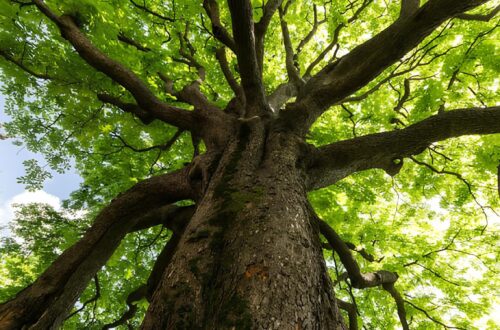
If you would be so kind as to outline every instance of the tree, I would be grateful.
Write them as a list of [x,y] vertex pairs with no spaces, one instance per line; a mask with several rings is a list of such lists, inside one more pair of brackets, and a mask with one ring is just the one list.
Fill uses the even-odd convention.
[[[85,181],[65,207],[87,210],[86,219],[80,221],[38,205],[21,209],[12,231],[21,239],[4,241],[2,271],[11,276],[0,309],[0,329],[80,328],[134,326],[151,329],[357,329],[360,323],[366,328],[474,328],[495,302],[488,291],[496,287],[498,222],[489,223],[499,200],[494,183],[500,152],[500,114],[495,102],[498,85],[498,22],[493,19],[500,8],[485,0],[373,1],[268,0],[188,1],[78,1],[2,0],[1,58],[3,87],[13,121],[5,125],[9,137],[21,137],[29,149],[45,154],[51,168],[64,172],[72,158]],[[24,182],[39,188],[47,173],[35,162],[29,162]],[[16,282],[16,272],[25,278]]]

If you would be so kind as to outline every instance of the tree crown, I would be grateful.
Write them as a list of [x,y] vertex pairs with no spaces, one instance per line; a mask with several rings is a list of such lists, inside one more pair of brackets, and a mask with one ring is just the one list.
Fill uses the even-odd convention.
[[[1,249],[6,258],[0,269],[6,275],[0,297],[4,301],[35,278],[63,248],[74,242],[100,208],[118,194],[147,178],[182,168],[195,155],[220,148],[232,129],[231,123],[259,117],[278,121],[308,142],[310,167],[309,198],[318,214],[354,248],[355,258],[365,273],[382,269],[399,274],[398,284],[411,326],[424,329],[444,327],[469,328],[493,325],[490,309],[500,303],[489,291],[497,286],[498,196],[496,184],[500,155],[500,135],[464,137],[460,135],[498,133],[498,77],[499,21],[493,17],[499,9],[492,2],[431,0],[419,6],[420,1],[275,1],[227,1],[73,1],[0,1],[0,75],[11,123],[4,123],[8,135],[35,152],[42,153],[51,169],[63,173],[73,161],[84,181],[65,204],[68,209],[87,209],[87,220],[78,221],[41,205],[20,209],[12,231],[19,240],[5,239]],[[126,295],[145,280],[160,248],[159,239],[171,235],[163,228],[156,227],[130,234],[79,300],[83,309],[66,320],[68,327],[91,323],[97,327],[119,318]],[[393,297],[377,289],[354,291],[350,282],[336,281],[337,296],[357,305],[359,322],[368,328],[395,328],[399,323]],[[30,161],[21,182],[36,190],[50,174],[35,161]],[[341,279],[345,269],[337,255],[324,251],[333,279]],[[352,172],[329,176],[345,155]],[[346,156],[353,154],[364,161],[360,164]],[[143,313],[148,305],[142,300],[137,306]],[[130,324],[140,323],[139,312]],[[478,121],[476,111],[487,114]]]

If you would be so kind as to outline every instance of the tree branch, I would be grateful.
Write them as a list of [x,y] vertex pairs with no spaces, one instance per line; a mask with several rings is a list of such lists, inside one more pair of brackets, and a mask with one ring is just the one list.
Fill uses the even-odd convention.
[[[340,237],[329,225],[314,214],[319,226],[320,232],[327,240],[339,257],[346,270],[351,283],[352,287],[362,289],[381,285],[385,290],[389,292],[395,301],[399,318],[404,330],[409,330],[403,300],[399,292],[395,289],[394,284],[398,280],[398,275],[393,272],[382,270],[371,273],[361,273],[359,266],[350,252],[348,246],[342,241]],[[343,308],[349,311],[350,326],[351,330],[352,322],[356,322],[355,305],[351,306],[345,306],[350,309]],[[339,279],[345,279],[342,274]],[[352,310],[354,306],[354,311]]]
[[52,77],[46,73],[40,73],[35,71],[28,67],[21,61],[16,59],[5,50],[0,49],[0,57],[2,57],[6,60],[14,64],[27,73],[39,79],[43,79],[45,80],[52,79]]
[[430,0],[417,11],[408,17],[399,19],[387,28],[366,42],[358,46],[338,61],[328,65],[308,81],[299,94],[295,103],[288,105],[284,120],[292,127],[304,135],[314,121],[331,105],[341,100],[364,86],[386,68],[395,62],[416,46],[438,26],[446,20],[486,2],[488,0],[466,0],[458,2],[454,0]]
[[319,225],[320,232],[327,240],[339,257],[347,272],[349,278],[353,287],[360,289],[377,286],[388,283],[394,283],[398,279],[398,275],[392,272],[382,270],[371,273],[362,273],[357,262],[355,260],[346,244],[342,240],[338,234],[325,222],[315,215],[315,217]]
[[139,106],[156,118],[183,129],[191,130],[193,126],[193,122],[192,113],[185,110],[171,106],[160,101],[134,73],[120,63],[110,58],[93,45],[85,35],[80,30],[70,15],[57,16],[42,0],[33,0],[40,11],[57,25],[63,37],[71,43],[82,59],[97,70],[105,74],[129,91],[133,95]]
[[181,207],[171,204],[169,204],[153,210],[138,218],[136,222],[129,232],[133,232],[143,230],[154,226],[161,225],[176,233],[181,233],[189,220],[193,215],[196,208],[194,205]]
[[150,147],[142,148],[137,148],[131,145],[124,140],[119,134],[113,133],[112,132],[112,136],[117,138],[122,143],[123,147],[125,147],[135,152],[142,153],[142,152],[146,152],[157,149],[161,151],[164,151],[170,149],[184,131],[180,129],[179,128],[176,132],[168,141],[161,145],[154,145]]
[[418,306],[407,300],[404,300],[404,302],[408,304],[417,310],[423,313],[427,318],[435,323],[440,325],[446,329],[453,329],[466,330],[465,328],[457,327],[450,326],[445,324],[437,319],[433,317],[424,309]]
[[128,37],[122,32],[121,31],[118,35],[118,40],[124,43],[134,47],[138,50],[143,52],[147,52],[151,51],[151,49],[147,47],[142,45],[136,41]]
[[130,0],[130,1],[136,8],[140,9],[149,14],[155,17],[159,18],[168,22],[175,22],[175,19],[162,15],[150,9],[144,5],[141,5],[137,3],[133,0]]
[[313,150],[308,169],[308,189],[316,189],[330,185],[355,172],[376,168],[380,168],[392,175],[397,174],[402,166],[402,159],[419,153],[426,149],[431,143],[464,135],[500,133],[500,107],[492,107],[488,108],[474,108],[449,111],[433,116],[403,129],[380,133],[372,134],[352,139],[336,142]]
[[400,320],[403,330],[409,330],[409,327],[406,316],[406,311],[404,305],[404,301],[401,295],[395,288],[394,283],[388,283],[382,285],[383,289],[387,291],[392,297],[394,300],[396,304],[398,316]]
[[212,32],[216,39],[233,51],[236,54],[236,46],[234,41],[227,30],[222,24],[220,20],[220,14],[218,5],[216,0],[203,0],[203,6],[211,22],[212,28]]
[[295,65],[294,60],[295,56],[292,44],[290,37],[287,23],[284,18],[283,10],[280,9],[279,12],[282,34],[284,43],[286,57],[285,61],[287,73],[290,81],[299,87],[303,85],[304,83],[301,77],[298,69]]
[[151,123],[155,118],[151,114],[140,107],[136,104],[132,103],[127,103],[122,101],[118,98],[108,94],[100,93],[96,96],[101,102],[113,105],[125,112],[131,113],[141,120],[142,123],[146,125]]
[[[366,249],[356,247],[356,245],[350,242],[346,241],[344,241],[344,243],[351,251],[355,251],[356,252],[366,260],[370,262],[380,262],[384,257],[377,259],[371,254],[366,251]],[[332,246],[328,243],[325,243],[321,246],[325,249],[329,250],[333,250]]]
[[298,91],[297,85],[291,82],[287,82],[279,85],[267,98],[269,106],[270,106],[272,111],[276,112],[282,109],[286,102],[297,95]]
[[[114,328],[125,323],[135,315],[138,307],[133,303],[144,298],[150,301],[155,290],[162,276],[164,271],[169,264],[176,250],[182,236],[184,230],[189,220],[192,216],[195,210],[195,206],[179,207],[170,205],[160,209],[160,212],[153,211],[145,217],[146,219],[139,220],[138,224],[140,223],[150,225],[162,224],[168,227],[173,227],[173,234],[156,259],[150,274],[146,283],[130,293],[127,298],[126,303],[129,309],[117,320],[104,326],[102,330]],[[152,223],[154,218],[157,223]],[[165,209],[169,206],[169,210]]]
[[272,18],[276,11],[280,7],[283,0],[268,0],[263,9],[263,15],[259,21],[260,22],[255,23],[255,42],[256,54],[259,67],[262,72],[263,69],[264,45],[265,37],[267,30]]
[[119,319],[111,323],[106,324],[101,328],[104,330],[112,329],[124,324],[136,314],[137,310],[137,305],[133,303],[136,302],[144,298],[146,294],[147,286],[142,284],[140,287],[129,293],[126,299],[126,302],[128,309]]
[[344,310],[348,313],[349,321],[349,330],[358,330],[357,313],[357,309],[355,305],[344,301],[342,300],[337,298],[336,300],[339,307],[339,308]]
[[246,116],[248,117],[265,114],[271,112],[267,104],[261,74],[261,68],[258,63],[255,44],[254,29],[252,6],[250,0],[227,0],[231,14],[234,39],[236,44],[236,51],[242,86],[245,92],[246,106]]
[[189,166],[181,170],[171,173],[150,178],[139,183],[117,197],[97,215],[94,223],[79,241],[62,253],[44,272],[33,284],[22,291],[13,299],[0,306],[0,318],[4,327],[11,328],[20,328],[24,326],[35,326],[41,328],[57,328],[96,272],[102,267],[118,246],[125,235],[134,228],[144,212],[177,201],[196,197],[189,179]]
[[100,293],[100,287],[99,280],[97,274],[94,276],[95,292],[95,293],[93,297],[83,303],[82,306],[67,316],[65,319],[66,320],[77,314],[84,309],[89,304],[96,301],[100,298],[101,294]]
[[[319,55],[315,60],[311,62],[306,71],[304,75],[304,79],[308,80],[312,73],[312,71],[324,58],[334,47],[337,47],[335,52],[337,51],[339,47],[338,42],[339,37],[341,30],[347,25],[341,22],[335,29],[333,33],[333,39],[329,44]],[[373,0],[363,0],[361,5],[347,21],[348,24],[354,22],[364,10]],[[333,58],[335,58],[335,53],[334,54]]]
[[225,47],[221,47],[216,50],[216,58],[218,61],[225,78],[231,88],[235,94],[240,103],[243,105],[245,104],[245,95],[243,90],[232,73],[227,60],[226,54]]

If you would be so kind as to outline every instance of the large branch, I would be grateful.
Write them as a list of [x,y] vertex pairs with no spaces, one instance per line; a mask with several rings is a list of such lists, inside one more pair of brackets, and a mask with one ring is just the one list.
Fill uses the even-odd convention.
[[83,34],[75,23],[72,17],[67,15],[59,16],[54,13],[42,0],[33,0],[40,11],[57,25],[63,37],[70,42],[80,56],[84,60],[95,69],[105,74],[122,86],[131,93],[140,107],[156,118],[183,129],[190,130],[193,126],[193,119],[192,113],[180,108],[174,107],[160,101],[140,79],[137,75],[120,63],[110,58],[92,44],[88,38]]
[[305,134],[312,123],[325,111],[331,106],[364,86],[377,76],[386,68],[397,61],[417,45],[437,27],[448,19],[486,2],[488,0],[430,0],[415,12],[407,17],[402,17],[371,39],[355,48],[349,53],[337,61],[328,65],[312,78],[308,82],[301,90],[295,103],[288,106],[288,111],[284,112],[285,120],[293,127]]
[[[155,177],[142,181],[117,197],[97,215],[94,223],[79,241],[61,254],[33,284],[22,291],[13,299],[0,306],[0,329],[16,329],[25,326],[40,329],[57,328],[94,275],[106,262],[128,232],[138,229],[143,215],[148,211],[177,201],[195,197],[189,178],[189,166],[179,171]],[[175,213],[176,208],[170,210]]]
[[232,23],[234,39],[236,44],[236,51],[242,86],[244,90],[246,102],[247,116],[260,115],[270,110],[266,102],[264,89],[262,81],[261,70],[258,63],[255,45],[254,27],[252,6],[250,0],[228,0],[229,8],[231,12]]
[[308,171],[308,189],[316,189],[330,185],[355,172],[376,168],[382,168],[392,175],[396,174],[402,166],[402,159],[420,153],[433,142],[466,135],[500,133],[500,106],[499,107],[462,109],[444,112],[402,129],[387,132],[372,134],[348,140],[341,141],[317,148],[312,153]]

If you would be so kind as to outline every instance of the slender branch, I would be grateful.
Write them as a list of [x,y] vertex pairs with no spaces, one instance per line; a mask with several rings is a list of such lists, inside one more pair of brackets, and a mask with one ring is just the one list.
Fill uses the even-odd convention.
[[[455,240],[458,236],[459,235],[461,230],[459,229],[453,236],[449,243],[445,246],[436,250],[433,250],[422,255],[422,257],[427,258],[429,258],[432,254],[436,254],[441,252],[451,250],[451,246],[454,244]],[[414,261],[404,264],[403,267],[407,267],[418,263],[418,259],[414,260]]]
[[382,270],[371,273],[361,273],[359,266],[352,255],[350,250],[340,237],[327,223],[315,216],[318,223],[321,234],[325,237],[334,250],[338,255],[347,272],[348,277],[351,281],[352,286],[359,289],[378,286],[387,283],[394,283],[398,279],[398,275],[392,272]]
[[405,102],[409,99],[411,93],[410,84],[410,79],[405,79],[404,82],[404,90],[403,94],[399,99],[397,104],[394,108],[394,111],[398,113],[400,113],[400,111],[403,107]]
[[259,67],[262,72],[263,69],[264,47],[264,42],[266,33],[271,20],[275,13],[282,4],[283,0],[268,0],[263,9],[263,15],[259,21],[254,25],[255,29],[255,41],[256,55]]
[[121,31],[118,35],[118,40],[126,44],[130,45],[143,52],[147,52],[151,51],[151,49],[142,45],[136,41],[128,37],[122,32]]
[[[332,40],[324,50],[320,53],[316,59],[309,64],[304,75],[304,79],[309,80],[314,69],[326,56],[335,46],[336,48],[333,58],[334,59],[339,48],[338,41],[341,30],[346,27],[346,24],[341,23],[334,29],[333,36]],[[347,21],[348,24],[354,22],[373,0],[363,0],[363,3],[361,5]]]
[[85,35],[80,30],[71,16],[66,15],[60,16],[56,15],[42,0],[33,0],[40,11],[57,25],[63,37],[71,43],[82,59],[97,70],[105,74],[129,91],[133,95],[139,106],[156,118],[178,127],[189,130],[193,128],[193,121],[192,114],[185,110],[171,106],[160,101],[139,78],[138,76],[118,62],[110,58],[93,45]]
[[120,141],[123,145],[125,147],[135,152],[140,152],[138,153],[146,152],[157,149],[161,151],[165,151],[171,148],[172,146],[177,140],[184,131],[180,129],[178,129],[174,135],[165,143],[161,145],[155,145],[150,147],[144,148],[137,148],[127,143],[120,135],[116,134],[112,134],[113,137],[115,137],[120,140]]
[[132,103],[127,103],[122,101],[118,98],[104,93],[99,93],[97,96],[101,102],[113,105],[125,112],[131,113],[141,120],[142,123],[146,125],[152,122],[155,118],[148,112],[144,110],[136,104]]
[[[381,285],[385,290],[389,292],[395,301],[399,318],[404,330],[409,330],[403,300],[399,292],[395,289],[394,284],[398,280],[398,275],[393,272],[382,270],[371,273],[361,273],[359,266],[350,252],[348,246],[342,241],[340,237],[327,223],[315,216],[316,219],[319,224],[319,228],[321,233],[327,240],[339,257],[347,272],[347,277],[351,280],[351,285],[355,288],[362,289]],[[356,309],[349,306],[345,306],[350,308],[349,314],[350,324],[350,329],[355,329],[351,327],[356,318]],[[345,280],[346,275],[341,275],[337,281]]]
[[485,218],[486,222],[485,226],[483,226],[481,233],[483,233],[487,226],[488,220],[488,216],[486,212],[487,206],[484,206],[480,203],[472,189],[472,185],[459,173],[447,170],[439,170],[433,166],[427,163],[420,161],[415,158],[410,156],[409,158],[415,163],[419,165],[424,166],[433,172],[437,174],[442,174],[451,175],[455,177],[464,183],[467,187],[469,193],[475,203],[481,210]]
[[137,310],[137,305],[134,303],[144,298],[146,294],[147,286],[145,285],[141,285],[136,289],[129,293],[126,299],[126,302],[128,309],[119,319],[111,323],[106,324],[101,328],[104,330],[112,329],[124,324],[136,314]]
[[201,92],[200,87],[206,77],[206,70],[202,64],[195,58],[196,49],[192,45],[188,37],[189,23],[186,24],[184,33],[179,33],[180,48],[179,51],[181,58],[173,58],[174,61],[188,65],[190,68],[194,68],[197,70],[198,78],[185,86],[179,91],[174,90],[174,82],[166,75],[161,72],[158,72],[158,76],[165,84],[166,91],[176,97],[177,100],[194,106],[195,110],[201,110],[209,113],[209,117],[214,120],[218,117],[221,117],[222,110],[208,100],[205,94]]
[[296,48],[296,52],[297,56],[301,53],[303,49],[307,44],[314,36],[319,26],[327,22],[326,18],[320,21],[318,20],[317,13],[317,7],[314,3],[313,8],[313,25],[311,29],[305,37],[301,40]]
[[100,291],[100,287],[99,280],[97,274],[94,276],[95,292],[95,293],[93,297],[83,303],[82,306],[67,316],[65,319],[66,320],[77,314],[83,310],[89,304],[96,301],[100,298],[101,294]]
[[392,175],[397,174],[401,168],[403,158],[418,154],[423,151],[434,142],[464,135],[483,134],[492,134],[500,132],[500,107],[492,107],[488,108],[474,108],[449,111],[433,116],[403,129],[367,135],[352,139],[337,142],[311,150],[308,176],[308,189],[315,189],[330,185],[355,172],[376,168],[380,168]]
[[240,102],[241,104],[245,104],[245,95],[243,90],[232,73],[227,60],[226,54],[225,47],[221,47],[216,50],[216,57],[218,61],[225,78],[231,88]]
[[408,304],[417,310],[423,313],[427,318],[435,323],[440,325],[444,327],[446,329],[453,329],[466,330],[465,328],[457,327],[450,326],[445,324],[437,319],[433,317],[424,309],[420,307],[419,307],[408,300],[404,300],[404,302]]
[[206,76],[206,71],[204,67],[196,60],[194,56],[196,52],[195,48],[192,45],[188,37],[189,27],[189,21],[185,27],[185,33],[179,33],[179,37],[180,45],[179,52],[186,61],[189,66],[194,68],[198,71],[198,75],[201,81],[204,81]]
[[15,59],[15,57],[11,55],[5,50],[0,49],[0,57],[2,57],[6,60],[14,64],[29,74],[37,78],[46,80],[51,79],[52,79],[52,77],[46,73],[40,73],[35,71],[28,67],[20,60]]
[[314,69],[326,56],[335,46],[338,46],[338,41],[340,33],[340,32],[344,26],[343,24],[339,24],[334,31],[332,40],[324,50],[319,54],[317,58],[310,63],[305,72],[304,77],[304,78],[308,80],[311,76]]
[[304,84],[300,76],[300,73],[294,62],[295,55],[290,37],[287,23],[285,20],[283,10],[280,9],[279,12],[282,34],[284,43],[286,57],[285,61],[287,73],[290,81],[298,86],[298,87]]
[[155,17],[159,18],[168,22],[175,22],[175,19],[165,16],[154,11],[150,9],[144,5],[141,5],[134,1],[135,0],[130,0],[130,1],[136,8],[140,9],[149,14]]

